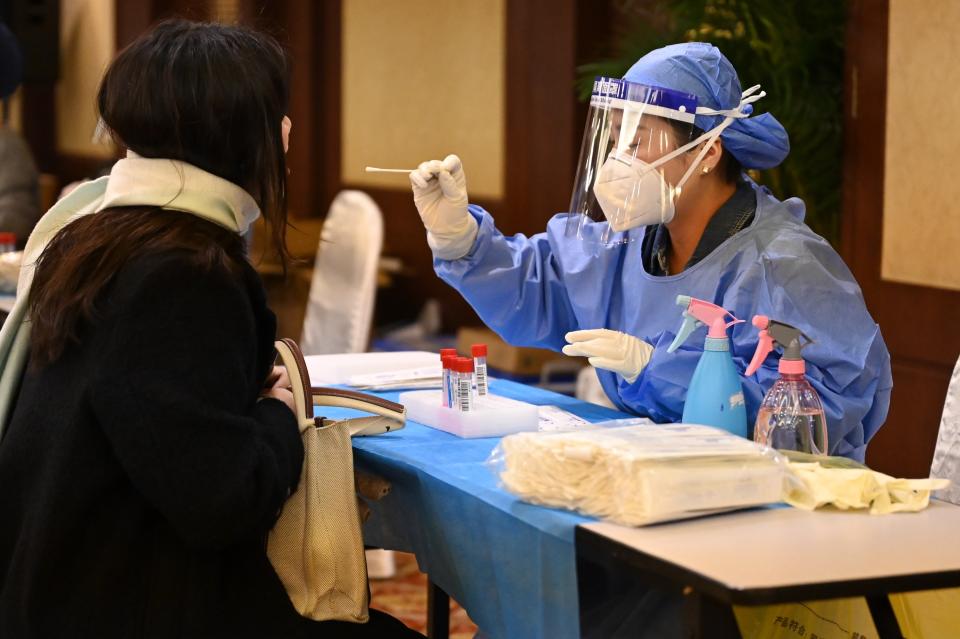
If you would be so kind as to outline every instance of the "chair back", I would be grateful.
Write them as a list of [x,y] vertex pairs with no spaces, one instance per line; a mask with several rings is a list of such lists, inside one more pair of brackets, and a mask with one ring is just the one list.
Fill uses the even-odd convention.
[[346,190],[339,193],[332,202],[321,233],[304,321],[301,347],[304,355],[358,352],[366,351],[371,326],[377,285],[377,270],[383,242],[383,221],[380,209],[370,196],[361,191]]
[[936,493],[936,498],[960,505],[960,360],[958,360],[952,374],[947,393],[931,469],[931,476],[951,480],[951,486]]
[[578,399],[610,408],[617,408],[608,397],[602,387],[595,368],[592,366],[586,366],[578,371],[576,379],[575,396]]

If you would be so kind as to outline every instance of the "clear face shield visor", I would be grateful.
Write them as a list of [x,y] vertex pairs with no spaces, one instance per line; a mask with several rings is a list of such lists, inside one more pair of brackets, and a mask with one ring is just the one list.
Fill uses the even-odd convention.
[[665,89],[632,83],[620,79],[597,78],[594,83],[567,222],[566,234],[602,244],[615,244],[636,239],[627,231],[642,226],[669,222],[673,217],[674,205],[679,193],[678,185],[684,169],[681,157],[675,156],[662,160],[692,140],[697,103],[695,96]]
[[[604,245],[618,244],[642,238],[642,233],[630,233],[632,229],[671,222],[675,215],[675,206],[684,185],[693,173],[713,141],[736,117],[745,117],[751,110],[742,108],[764,94],[760,94],[729,111],[717,111],[697,106],[696,96],[668,89],[603,77],[595,79],[566,226],[566,234],[593,243]],[[727,115],[719,126],[694,138],[694,118],[701,113]],[[745,97],[760,87],[754,87],[744,93]]]

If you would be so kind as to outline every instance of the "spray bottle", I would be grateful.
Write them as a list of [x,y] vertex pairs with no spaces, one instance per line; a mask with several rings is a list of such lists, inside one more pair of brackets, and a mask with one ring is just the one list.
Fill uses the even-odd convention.
[[[743,322],[721,307],[689,296],[679,295],[676,300],[678,305],[685,307],[683,324],[668,351],[672,353],[685,341],[696,328],[705,325],[710,327],[704,345],[704,351],[694,372],[686,397],[682,419],[684,423],[693,423],[714,426],[743,437],[747,437],[747,417],[740,377],[731,355],[727,329],[732,325]],[[725,321],[727,316],[733,319],[729,322]]]
[[785,323],[774,321],[763,315],[756,315],[751,322],[760,330],[759,342],[753,358],[746,372],[748,376],[755,373],[775,345],[785,349],[778,366],[780,377],[762,399],[754,431],[754,441],[777,449],[791,450],[814,454],[828,455],[828,437],[825,414],[818,394],[805,377],[805,363],[801,354],[802,349],[811,344],[812,340],[796,328]]

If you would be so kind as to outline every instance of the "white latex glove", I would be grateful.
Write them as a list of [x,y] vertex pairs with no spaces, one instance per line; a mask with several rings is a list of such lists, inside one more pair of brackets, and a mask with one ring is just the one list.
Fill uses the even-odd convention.
[[597,368],[610,370],[619,374],[629,383],[633,383],[648,363],[653,352],[653,347],[645,341],[627,334],[607,329],[593,329],[568,332],[564,338],[570,343],[562,348],[562,352],[567,355],[587,357],[590,364]]
[[446,260],[454,260],[463,257],[470,251],[477,236],[478,226],[476,221],[467,209],[468,200],[462,163],[456,155],[448,155],[443,161],[433,160],[421,163],[416,170],[409,174],[414,196],[414,201],[428,234],[428,243],[435,257]]
[[947,488],[951,482],[944,479],[899,479],[865,468],[827,468],[818,463],[801,463],[789,462],[788,467],[792,480],[784,484],[784,501],[794,507],[810,510],[830,504],[842,510],[870,508],[871,514],[886,514],[896,512],[915,512],[928,507],[931,491]]

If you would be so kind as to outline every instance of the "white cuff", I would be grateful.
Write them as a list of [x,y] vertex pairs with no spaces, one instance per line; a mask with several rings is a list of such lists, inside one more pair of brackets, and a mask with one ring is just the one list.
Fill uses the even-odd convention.
[[469,215],[462,231],[451,234],[438,235],[428,231],[427,240],[434,257],[443,260],[457,260],[467,255],[472,249],[477,237],[479,228],[476,220],[473,216]]

